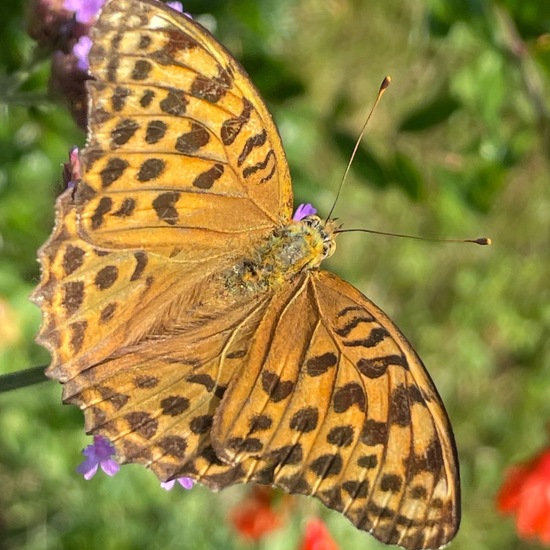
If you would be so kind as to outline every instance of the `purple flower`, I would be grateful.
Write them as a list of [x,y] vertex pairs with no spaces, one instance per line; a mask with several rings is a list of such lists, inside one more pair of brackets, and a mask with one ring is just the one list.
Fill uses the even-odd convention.
[[79,154],[79,149],[75,145],[69,152],[69,162],[64,164],[63,171],[63,179],[67,187],[71,188],[75,187],[78,181],[81,177],[81,168]]
[[168,491],[172,489],[176,481],[181,485],[184,489],[189,490],[194,486],[194,479],[187,477],[181,477],[176,479],[165,482],[161,482],[161,487]]
[[78,473],[82,474],[86,480],[91,479],[97,471],[99,466],[107,475],[112,476],[118,472],[120,467],[115,460],[111,458],[115,453],[114,447],[105,437],[98,435],[94,437],[94,443],[86,447],[81,453],[87,458],[76,469]]
[[66,10],[75,12],[75,18],[77,22],[87,25],[93,23],[105,1],[106,0],[65,0],[63,5]]
[[92,39],[88,36],[81,36],[76,43],[73,48],[73,53],[76,58],[77,62],[76,64],[77,68],[83,71],[87,71],[89,66],[88,56],[92,45]]
[[193,19],[192,15],[189,13],[183,11],[183,6],[181,2],[177,1],[170,1],[166,2],[166,5],[178,12],[192,19]]
[[316,214],[317,210],[310,204],[308,203],[306,204],[300,204],[294,214],[292,219],[295,221],[300,221],[304,218],[308,216]]
[[178,12],[181,13],[183,13],[183,6],[181,2],[177,1],[168,1],[170,2],[166,2],[166,5]]

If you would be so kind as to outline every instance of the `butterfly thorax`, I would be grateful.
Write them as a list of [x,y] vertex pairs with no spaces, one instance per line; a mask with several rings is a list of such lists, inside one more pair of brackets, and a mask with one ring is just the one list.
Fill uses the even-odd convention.
[[292,220],[289,224],[275,228],[271,234],[247,257],[223,273],[224,287],[232,294],[241,294],[256,293],[275,289],[291,281],[300,274],[306,271],[318,268],[322,261],[333,254],[335,250],[335,236],[334,232],[337,227],[333,220],[324,221],[314,215],[306,217],[299,221]]

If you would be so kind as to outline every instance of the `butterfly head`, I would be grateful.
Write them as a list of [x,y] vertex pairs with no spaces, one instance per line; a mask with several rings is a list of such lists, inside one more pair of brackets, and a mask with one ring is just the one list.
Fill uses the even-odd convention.
[[335,230],[339,227],[334,220],[323,221],[319,216],[312,214],[301,219],[298,223],[303,224],[303,229],[304,237],[311,248],[312,254],[312,260],[308,267],[313,268],[318,267],[322,261],[329,257],[334,253],[336,248],[335,237]]
[[331,256],[335,251],[335,233],[339,226],[336,224],[336,220],[330,219],[325,221],[315,214],[317,211],[310,203],[299,205],[292,219],[291,227],[295,228],[289,232],[298,236],[298,240],[303,242],[303,248],[305,252],[305,260],[304,267],[310,269],[318,267],[323,260]]

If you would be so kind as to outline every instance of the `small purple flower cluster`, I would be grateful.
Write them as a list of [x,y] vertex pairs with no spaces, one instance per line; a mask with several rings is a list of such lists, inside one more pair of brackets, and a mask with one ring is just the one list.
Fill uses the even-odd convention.
[[[52,51],[52,70],[50,84],[52,91],[68,100],[70,110],[78,125],[85,129],[87,122],[87,115],[85,81],[91,78],[88,72],[89,66],[88,56],[92,47],[91,30],[106,0],[30,0],[30,7],[27,28],[29,35],[37,41],[41,51]],[[166,4],[175,10],[183,14],[183,8],[181,2],[173,1]]]
[[97,15],[105,2],[105,0],[64,0],[64,8],[69,11],[74,12],[76,21],[85,25],[90,25],[94,22]]
[[191,17],[189,13],[183,12],[183,5],[178,1],[170,1],[166,2],[166,5],[173,9],[190,17]]
[[75,188],[77,184],[81,177],[81,166],[79,152],[79,148],[75,146],[69,151],[69,162],[64,164],[63,171],[63,180],[67,188]]
[[[87,458],[76,468],[77,472],[83,475],[86,480],[90,480],[97,472],[100,467],[109,477],[115,475],[121,468],[114,458],[115,450],[112,444],[104,436],[95,435],[93,444],[87,446],[81,453]],[[161,483],[161,487],[167,491],[172,489],[176,481],[184,488],[188,490],[194,486],[194,480],[188,477],[181,477],[179,478]]]
[[97,473],[99,466],[108,476],[113,476],[119,471],[120,467],[116,461],[112,457],[115,453],[114,448],[107,439],[101,436],[94,436],[94,442],[83,449],[82,454],[87,458],[77,468],[77,472],[83,475],[86,480],[90,479]]
[[316,214],[317,210],[309,203],[305,204],[300,204],[296,210],[294,214],[292,219],[295,221],[300,221],[304,218]]

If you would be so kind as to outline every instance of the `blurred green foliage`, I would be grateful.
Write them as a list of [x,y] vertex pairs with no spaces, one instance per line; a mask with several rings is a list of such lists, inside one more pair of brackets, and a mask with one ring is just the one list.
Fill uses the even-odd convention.
[[[335,212],[346,227],[360,227],[438,237],[491,235],[495,245],[488,250],[466,245],[438,245],[357,234],[341,236],[331,267],[364,291],[399,324],[424,359],[448,407],[456,435],[462,469],[463,523],[452,549],[535,548],[537,544],[517,541],[512,523],[495,514],[494,497],[506,466],[531,454],[548,443],[546,427],[550,419],[550,202],[549,153],[550,3],[546,0],[437,0],[370,2],[359,0],[229,0],[188,0],[184,8],[206,24],[246,67],[273,112],[283,137],[294,179],[296,202],[310,201],[327,214],[351,152],[381,79],[389,72],[394,80],[373,118]],[[52,382],[0,396],[0,547],[8,549],[118,548],[247,548],[228,527],[226,515],[238,503],[244,489],[236,488],[214,495],[205,489],[162,491],[153,475],[137,466],[125,467],[113,480],[101,475],[86,483],[74,471],[86,442],[79,410],[60,406],[60,387]],[[25,35],[25,2],[5,0],[0,9],[0,373],[48,363],[47,353],[32,342],[40,321],[38,310],[26,300],[39,278],[36,251],[52,229],[54,196],[61,190],[60,169],[70,147],[85,141],[61,104],[48,96],[49,63],[37,63],[32,41]],[[356,531],[346,520],[307,499],[297,497],[290,524],[260,545],[267,549],[296,548],[306,513],[321,513],[343,549],[382,547],[367,534]]]

